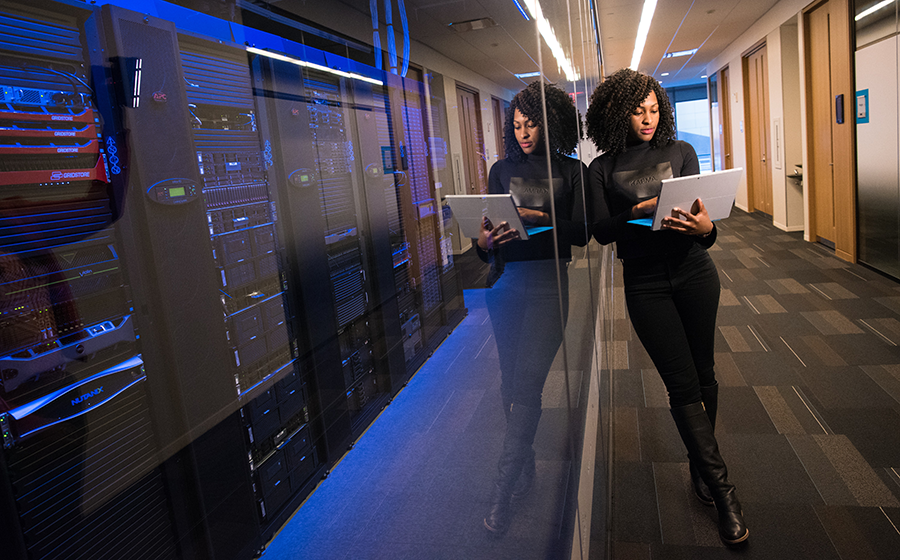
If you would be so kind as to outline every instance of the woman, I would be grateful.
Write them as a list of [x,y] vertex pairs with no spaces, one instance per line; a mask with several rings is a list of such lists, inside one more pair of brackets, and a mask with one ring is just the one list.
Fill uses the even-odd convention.
[[661,232],[628,221],[653,215],[662,179],[700,173],[697,156],[689,144],[675,140],[674,113],[664,90],[654,78],[625,68],[612,75],[594,90],[586,118],[588,135],[603,153],[590,164],[589,175],[594,214],[591,234],[602,244],[616,242],[617,257],[622,261],[626,303],[634,329],[656,367],[668,391],[671,413],[688,452],[693,490],[700,501],[718,509],[720,538],[729,546],[745,541],[749,535],[733,485],[728,482],[726,466],[719,452],[714,434],[718,388],[714,371],[714,335],[720,288],[718,273],[706,250],[716,241],[717,231],[699,198],[690,210],[676,209],[663,220]]
[[[492,265],[486,301],[499,353],[501,373],[501,399],[507,423],[503,446],[498,466],[499,475],[491,497],[491,507],[483,523],[490,532],[501,534],[509,527],[511,498],[525,495],[532,488],[536,472],[533,442],[541,412],[541,393],[552,363],[562,341],[565,317],[568,307],[568,284],[566,267],[571,257],[571,245],[586,246],[587,237],[583,214],[582,178],[586,170],[583,164],[566,156],[574,151],[580,137],[580,116],[567,94],[556,86],[544,85],[536,80],[514,97],[506,114],[504,129],[507,156],[490,167],[489,192],[493,194],[511,194],[524,225],[553,227],[522,240],[521,233],[504,222],[495,226],[486,216],[477,245],[479,256]],[[543,124],[543,98],[546,102],[547,123]],[[547,163],[548,144],[550,157],[549,175]],[[561,297],[563,317],[559,316]]]

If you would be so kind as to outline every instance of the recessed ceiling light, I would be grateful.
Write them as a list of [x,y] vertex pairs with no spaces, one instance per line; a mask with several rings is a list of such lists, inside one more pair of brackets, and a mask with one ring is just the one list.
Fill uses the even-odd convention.
[[493,19],[488,17],[484,18],[460,22],[456,22],[448,24],[454,31],[461,32],[465,32],[479,29],[483,29],[493,27],[497,25]]
[[664,77],[669,75],[669,73],[667,72],[663,73],[660,75]]
[[688,50],[666,53],[663,58],[669,58],[686,56],[690,56],[696,53],[698,49],[695,48]]
[[705,75],[702,75],[701,78],[703,79],[705,79],[709,76]]
[[535,77],[541,76],[541,72],[537,71],[533,71],[535,72],[522,73],[518,73],[514,74],[514,76],[520,79],[530,78]]

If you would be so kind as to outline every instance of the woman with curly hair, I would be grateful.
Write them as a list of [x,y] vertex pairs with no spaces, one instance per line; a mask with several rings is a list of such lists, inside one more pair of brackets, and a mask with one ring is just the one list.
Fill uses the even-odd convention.
[[674,115],[665,91],[653,77],[624,68],[595,88],[586,117],[588,135],[603,153],[588,168],[594,215],[591,233],[602,245],[615,241],[617,257],[622,261],[626,304],[634,329],[667,387],[672,417],[688,452],[692,485],[697,498],[704,504],[717,506],[720,538],[729,546],[745,541],[749,535],[733,485],[728,481],[726,466],[720,454],[714,432],[718,394],[714,368],[714,343],[720,288],[718,272],[706,250],[716,241],[717,231],[699,198],[690,210],[676,209],[664,219],[661,231],[628,222],[654,214],[662,179],[699,174],[699,161],[691,145],[675,139]]
[[[580,161],[568,157],[575,149],[580,137],[580,116],[568,95],[558,87],[536,81],[518,93],[511,102],[505,121],[506,158],[495,163],[490,169],[488,187],[491,194],[511,194],[524,225],[553,228],[522,239],[520,233],[504,222],[494,226],[486,216],[476,245],[480,258],[493,264],[486,301],[498,349],[501,373],[501,400],[506,420],[506,432],[498,465],[499,475],[492,493],[490,510],[484,520],[485,528],[500,535],[507,530],[511,516],[511,499],[523,496],[531,490],[537,475],[533,443],[541,413],[541,393],[552,363],[561,343],[568,304],[567,266],[571,258],[571,245],[586,246],[587,236],[583,215],[582,179],[587,169]],[[546,99],[546,124],[542,105]],[[560,317],[560,296],[562,300],[563,317]],[[558,274],[562,281],[557,290]]]

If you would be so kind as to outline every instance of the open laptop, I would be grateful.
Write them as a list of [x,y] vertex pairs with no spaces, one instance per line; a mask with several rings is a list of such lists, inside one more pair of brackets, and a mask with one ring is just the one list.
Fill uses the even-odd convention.
[[628,222],[651,227],[654,232],[661,228],[663,218],[671,215],[672,209],[677,207],[689,212],[696,198],[701,198],[711,220],[720,220],[728,217],[733,206],[740,179],[743,174],[743,167],[722,171],[663,180],[656,209],[653,216]]

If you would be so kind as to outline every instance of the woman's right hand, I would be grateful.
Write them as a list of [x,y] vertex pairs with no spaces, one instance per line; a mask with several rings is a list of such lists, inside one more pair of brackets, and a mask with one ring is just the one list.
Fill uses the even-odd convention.
[[505,244],[509,242],[521,238],[518,231],[510,228],[508,222],[502,222],[495,228],[487,216],[483,218],[480,234],[477,243],[482,250],[487,251]]
[[659,197],[654,197],[654,198],[643,201],[632,207],[631,212],[631,219],[640,219],[652,215],[655,211]]

